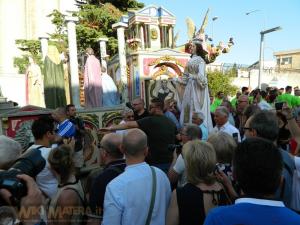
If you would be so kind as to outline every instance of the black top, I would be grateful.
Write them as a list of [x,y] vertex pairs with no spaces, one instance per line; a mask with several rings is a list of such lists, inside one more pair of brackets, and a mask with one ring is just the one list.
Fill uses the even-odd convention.
[[208,193],[213,195],[213,202],[216,206],[225,205],[229,203],[229,201],[223,189],[219,191],[202,191],[201,189],[190,183],[188,183],[183,187],[176,189],[177,195],[177,201],[179,212],[179,225],[198,225],[203,224],[206,216],[205,213],[204,202],[203,197],[203,193]]
[[102,216],[103,212],[103,206],[104,198],[106,187],[110,181],[114,179],[116,177],[123,172],[126,166],[124,158],[120,160],[117,160],[112,162],[108,164],[100,174],[93,180],[89,200],[89,205],[91,209],[92,213],[98,216]]
[[143,114],[139,115],[135,112],[134,113],[134,119],[135,121],[138,120],[142,119],[146,117],[150,116],[150,115],[147,109],[143,109],[145,110]]
[[159,116],[153,116],[147,117],[137,121],[139,128],[145,132],[148,138],[149,153],[145,161],[152,165],[154,164],[171,163],[173,156],[173,152],[167,149],[169,144],[174,144],[175,140],[176,128],[175,124],[173,122],[163,115]]
[[75,138],[75,142],[74,151],[77,152],[81,150],[82,150],[83,146],[82,144],[83,138],[82,131],[84,131],[84,123],[82,119],[78,117],[70,117],[70,119],[69,119],[75,126],[76,130],[74,138]]

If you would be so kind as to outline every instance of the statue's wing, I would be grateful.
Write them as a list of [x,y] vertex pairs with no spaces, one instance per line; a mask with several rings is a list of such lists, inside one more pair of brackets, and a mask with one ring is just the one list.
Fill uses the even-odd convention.
[[190,18],[186,18],[187,30],[187,32],[189,40],[193,39],[193,36],[194,38],[196,28],[194,23],[192,19]]

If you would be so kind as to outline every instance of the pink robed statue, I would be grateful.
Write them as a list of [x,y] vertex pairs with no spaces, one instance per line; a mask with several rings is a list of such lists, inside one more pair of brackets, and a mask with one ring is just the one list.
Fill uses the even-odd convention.
[[101,72],[101,68],[100,61],[94,56],[94,52],[92,48],[88,48],[86,52],[88,56],[88,57],[85,64],[84,75],[84,85],[85,103],[85,107],[88,108],[101,107],[102,105],[102,91]]

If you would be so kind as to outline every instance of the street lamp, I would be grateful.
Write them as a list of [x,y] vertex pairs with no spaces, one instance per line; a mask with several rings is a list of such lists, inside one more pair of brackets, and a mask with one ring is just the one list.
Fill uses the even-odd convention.
[[252,13],[260,11],[261,10],[255,9],[257,10],[253,10],[245,13],[247,15],[251,14]]
[[258,12],[262,13],[263,19],[263,29],[265,29],[266,23],[266,17],[265,13],[261,10],[260,9],[256,9],[245,13],[246,16],[250,15],[254,13]]
[[260,44],[260,50],[259,63],[259,67],[258,84],[258,88],[261,88],[261,76],[263,68],[263,63],[264,49],[263,44],[264,46],[264,36],[265,34],[280,30],[283,29],[279,26],[266,30],[264,30],[260,32],[261,37]]

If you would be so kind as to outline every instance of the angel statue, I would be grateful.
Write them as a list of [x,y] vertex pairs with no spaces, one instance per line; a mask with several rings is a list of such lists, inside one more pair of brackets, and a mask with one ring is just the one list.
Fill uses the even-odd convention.
[[201,26],[197,33],[196,31],[196,27],[193,21],[189,18],[186,19],[187,27],[188,32],[187,33],[190,41],[185,45],[185,52],[193,54],[192,53],[192,39],[196,37],[197,37],[202,40],[202,44],[204,51],[202,56],[201,56],[205,61],[208,64],[214,62],[217,57],[221,54],[224,53],[228,53],[233,45],[234,45],[233,39],[231,36],[229,39],[226,46],[221,40],[217,46],[216,45],[215,47],[213,43],[209,43],[213,41],[212,38],[208,37],[204,32],[208,22],[208,17],[209,9],[208,9],[205,16]]
[[[216,59],[217,55],[224,51],[225,47],[227,52],[229,47],[220,46],[214,47],[207,43],[208,37],[204,35],[204,30],[207,24],[208,18],[209,9],[206,13],[204,20],[201,27],[196,34],[196,29],[192,21],[189,18],[187,21],[189,29],[189,36],[193,38],[186,46],[186,51],[191,53],[191,58],[188,62],[185,68],[182,78],[179,82],[181,85],[185,85],[181,104],[181,108],[180,123],[182,124],[186,123],[190,123],[192,119],[192,115],[193,111],[202,112],[205,116],[203,123],[210,133],[213,127],[212,123],[210,111],[210,102],[208,86],[208,82],[205,69],[207,64],[212,62]],[[231,38],[232,45],[233,43]]]

